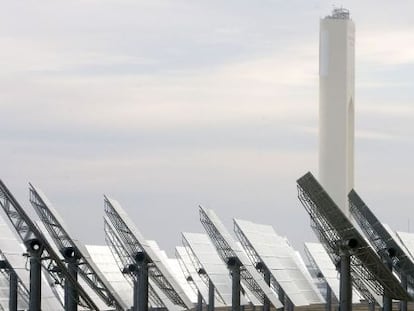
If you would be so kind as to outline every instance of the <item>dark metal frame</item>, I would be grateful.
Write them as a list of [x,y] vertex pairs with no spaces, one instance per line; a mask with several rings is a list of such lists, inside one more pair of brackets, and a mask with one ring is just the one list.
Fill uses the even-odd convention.
[[414,264],[406,253],[394,239],[383,225],[360,197],[354,189],[348,195],[350,207],[350,211],[360,227],[364,232],[375,249],[380,256],[382,258],[387,261],[391,261],[393,266],[393,271],[396,271],[401,277],[406,275],[408,285],[414,289]]
[[343,245],[348,241],[354,240],[358,245],[350,251],[350,259],[351,277],[354,284],[359,291],[368,301],[373,302],[373,298],[367,289],[369,288],[378,295],[386,295],[398,300],[411,300],[408,294],[400,284],[398,280],[384,264],[380,258],[372,248],[367,244],[365,240],[313,176],[310,172],[303,176],[297,181],[298,187],[298,198],[310,216],[311,217],[312,227],[334,263],[339,263]]
[[[195,269],[203,282],[206,284],[207,288],[210,288],[210,279],[207,272],[204,268],[199,260],[191,247],[190,243],[187,241],[184,235],[182,235],[182,241],[183,245],[185,248]],[[225,301],[215,286],[214,288],[214,296],[216,300],[218,300],[224,305],[226,304]]]
[[70,274],[65,265],[54,251],[50,244],[13,196],[4,183],[0,179],[0,204],[11,223],[22,241],[26,244],[30,241],[36,239],[41,243],[42,247],[40,255],[41,264],[46,271],[52,276],[56,283],[63,285],[65,281],[70,283],[75,287],[79,294],[80,301],[77,302],[94,310],[98,310],[98,308],[89,296],[79,284]]
[[[121,238],[122,242],[129,254],[146,253],[140,242],[136,237],[122,217],[118,213],[109,200],[105,195],[104,200],[104,209],[107,216],[120,238]],[[154,263],[149,270],[149,275],[151,279],[165,294],[174,304],[179,305],[185,308],[189,308],[168,280],[162,273],[159,267]]]
[[[254,265],[257,271],[263,275],[264,278],[265,272],[269,270],[267,266],[261,260],[258,254],[250,242],[239,227],[235,221],[233,221],[234,227],[234,232],[237,238],[241,243],[243,248],[248,256],[250,260]],[[272,274],[270,272],[270,286],[276,293],[280,293],[281,288],[279,284]]]
[[[105,239],[106,243],[110,249],[113,256],[120,270],[126,278],[133,288],[138,280],[137,274],[132,271],[129,267],[136,265],[133,255],[128,253],[123,244],[120,238],[112,226],[105,217],[104,220],[104,225]],[[151,285],[149,283],[149,301],[152,308],[166,308],[165,304],[164,304]]]
[[[227,263],[228,259],[233,257],[237,257],[236,253],[229,244],[219,231],[201,206],[199,206],[200,221],[205,229],[212,242],[215,246],[219,254],[223,261]],[[240,268],[240,277],[242,281],[249,289],[255,296],[258,300],[264,303],[265,301],[265,294],[247,269],[243,265]]]
[[10,279],[12,277],[11,274],[14,273],[17,283],[17,293],[20,298],[28,305],[29,305],[29,290],[17,274],[16,272],[10,263],[7,259],[7,257],[0,249],[0,261],[4,261],[4,269],[0,269],[0,273],[4,275],[5,277]]
[[[77,267],[77,272],[98,296],[109,306],[115,307],[117,310],[128,308],[124,304],[121,299],[109,283],[93,264],[88,256],[85,256],[84,251],[78,247],[78,243],[73,240],[67,230],[58,218],[57,212],[48,204],[47,199],[42,196],[32,184],[29,184],[30,197],[29,198],[31,204],[62,254],[64,254],[65,250],[71,250],[77,258],[77,262],[73,263]],[[67,259],[68,263],[71,259]]]
[[[348,196],[350,209],[351,214],[357,222],[360,227],[368,238],[372,245],[384,262],[388,264],[392,270],[396,272],[400,277],[402,286],[406,289],[410,287],[412,293],[414,286],[414,263],[407,254],[400,246],[371,210],[369,208],[355,190],[351,190]],[[401,301],[401,310],[407,310],[407,305],[406,301]]]

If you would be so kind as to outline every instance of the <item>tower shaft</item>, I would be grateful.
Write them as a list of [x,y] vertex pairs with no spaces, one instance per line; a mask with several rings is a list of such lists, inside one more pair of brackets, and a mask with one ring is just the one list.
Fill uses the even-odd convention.
[[319,82],[320,87],[319,108],[319,180],[323,186],[345,214],[349,216],[347,200],[347,195],[354,185],[354,66],[354,50],[355,28],[353,21],[349,19],[349,12],[343,9],[335,9],[332,15],[320,20]]

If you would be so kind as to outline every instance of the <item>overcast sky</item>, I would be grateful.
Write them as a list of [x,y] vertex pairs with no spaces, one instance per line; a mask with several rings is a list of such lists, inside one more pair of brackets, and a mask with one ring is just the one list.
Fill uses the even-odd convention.
[[104,243],[103,222],[103,194],[118,199],[147,239],[154,239],[172,255],[174,246],[181,243],[181,231],[204,231],[199,222],[198,205],[213,208],[231,230],[233,217],[274,225],[279,234],[286,235],[297,249],[303,249],[303,241],[315,241],[307,213],[298,201],[295,180],[310,170],[317,175],[318,75],[318,53],[319,19],[330,13],[334,4],[349,8],[356,25],[356,189],[380,219],[398,230],[414,229],[413,189],[414,129],[414,3],[410,1],[361,1],[189,0],[152,0],[2,1],[0,15],[0,177],[29,211],[28,181],[41,188],[64,218],[71,232],[86,243]]

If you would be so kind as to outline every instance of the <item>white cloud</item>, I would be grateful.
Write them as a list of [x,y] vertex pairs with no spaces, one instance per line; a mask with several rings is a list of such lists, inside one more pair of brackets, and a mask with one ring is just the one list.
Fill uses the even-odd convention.
[[357,38],[356,55],[358,63],[373,63],[382,66],[389,66],[414,63],[414,26],[411,28],[394,29],[386,30],[378,29],[376,32],[372,31],[366,32],[362,30],[357,32]]

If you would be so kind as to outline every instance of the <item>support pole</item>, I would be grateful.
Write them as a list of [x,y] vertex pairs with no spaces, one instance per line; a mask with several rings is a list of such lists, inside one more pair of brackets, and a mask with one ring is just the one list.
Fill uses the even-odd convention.
[[138,271],[138,311],[148,311],[148,266],[149,262],[148,258],[144,252],[138,252],[136,255],[136,260]]
[[133,290],[133,306],[132,310],[134,311],[138,311],[138,306],[139,294],[138,296],[139,288],[138,275],[136,275],[136,279],[135,277],[133,284],[134,285]]
[[326,283],[326,306],[325,310],[327,311],[331,311],[332,309],[332,291],[329,285],[329,284]]
[[[404,289],[407,290],[407,275],[403,273],[402,275],[401,273],[401,284]],[[407,309],[408,305],[406,300],[402,300],[404,301],[400,301],[400,311],[407,311]]]
[[40,241],[36,239],[33,239],[26,242],[27,247],[30,257],[30,288],[29,307],[29,311],[41,311],[41,255],[43,251],[43,246]]
[[9,273],[9,310],[12,311],[17,311],[18,305],[18,297],[17,293],[18,287],[18,283],[17,276],[14,270],[10,268]]
[[[64,295],[65,307],[65,311],[78,311],[78,292],[74,284],[65,279]],[[75,251],[72,247],[68,247],[64,249],[63,248],[62,253],[67,263],[67,268],[69,273],[76,282],[78,278],[78,271],[79,257]]]
[[339,303],[341,311],[352,311],[352,290],[350,268],[350,255],[348,251],[343,251],[340,255],[340,303]]
[[294,306],[290,299],[288,297],[287,301],[288,311],[293,311],[294,310]]
[[283,307],[282,307],[277,310],[285,310],[287,311],[287,307],[285,298],[285,294],[283,290],[280,286],[279,284],[278,287],[278,297],[279,301],[283,304]]
[[388,295],[384,295],[383,298],[383,311],[392,311],[392,298]]
[[200,292],[201,291],[198,291],[197,300],[197,311],[202,311],[203,305],[203,298]]
[[127,310],[130,311],[138,311],[138,295],[139,289],[138,272],[137,265],[135,264],[128,264],[130,265],[126,265],[122,270],[122,273],[130,275],[131,278],[132,276],[133,282],[133,294],[132,305],[130,309]]
[[231,272],[232,278],[232,311],[240,311],[240,270],[241,264],[237,257],[230,257],[229,259],[228,257],[227,265]]
[[[270,287],[271,276],[270,271],[266,268],[268,267],[263,267],[264,277],[265,283]],[[267,296],[265,294],[264,298],[263,307],[263,311],[270,311],[270,302]]]
[[[385,292],[383,298],[383,311],[392,311],[392,297],[390,297],[389,293]],[[385,262],[385,263],[390,270],[391,272],[393,267],[392,264],[392,260],[391,258],[387,258]]]
[[214,305],[215,293],[215,289],[214,285],[210,279],[209,281],[209,296],[208,307],[208,311],[214,311]]

